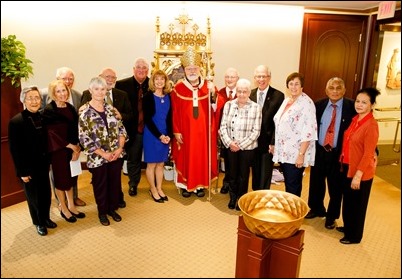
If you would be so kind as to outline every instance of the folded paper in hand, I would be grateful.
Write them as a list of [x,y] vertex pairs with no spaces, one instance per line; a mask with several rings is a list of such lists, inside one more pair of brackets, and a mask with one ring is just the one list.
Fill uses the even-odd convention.
[[78,175],[82,173],[81,162],[79,159],[78,160],[72,161],[70,161],[70,165],[71,177],[77,176]]

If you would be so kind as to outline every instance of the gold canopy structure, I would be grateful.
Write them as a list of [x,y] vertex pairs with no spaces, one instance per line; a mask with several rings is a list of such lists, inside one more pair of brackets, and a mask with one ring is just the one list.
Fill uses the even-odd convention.
[[171,22],[167,27],[165,31],[161,31],[160,17],[156,16],[156,43],[154,53],[154,61],[151,63],[152,67],[152,71],[159,69],[164,70],[175,84],[180,79],[184,77],[184,73],[181,64],[180,58],[189,46],[193,47],[201,57],[201,66],[203,77],[212,80],[214,73],[214,63],[212,62],[211,35],[210,18],[207,17],[206,33],[200,32],[200,26],[196,23],[192,23],[193,19],[189,17],[185,11],[182,11],[172,24]]

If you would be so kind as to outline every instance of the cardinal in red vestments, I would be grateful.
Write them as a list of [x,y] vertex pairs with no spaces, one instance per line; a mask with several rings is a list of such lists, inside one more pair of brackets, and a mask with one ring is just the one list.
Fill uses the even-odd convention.
[[199,198],[205,195],[204,189],[209,187],[210,184],[218,178],[218,158],[217,147],[216,126],[211,105],[209,88],[213,88],[213,83],[202,78],[201,71],[201,57],[199,53],[190,46],[185,52],[181,58],[181,62],[185,72],[185,78],[177,83],[171,94],[173,129],[174,139],[172,143],[172,158],[175,164],[177,176],[176,186],[182,188],[182,193],[183,197],[189,197],[193,191]]

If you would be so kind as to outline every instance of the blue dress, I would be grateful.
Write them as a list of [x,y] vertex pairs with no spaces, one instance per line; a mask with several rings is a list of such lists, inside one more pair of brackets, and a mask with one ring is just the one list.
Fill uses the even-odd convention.
[[[165,162],[168,161],[169,148],[169,144],[164,144],[150,132],[149,128],[145,124],[143,136],[144,162],[149,163]],[[169,111],[170,105],[170,98],[165,95],[162,97],[155,96],[153,93],[153,97],[155,102],[155,113],[152,118],[153,122],[154,122],[158,129],[162,134],[166,135],[168,134],[167,127],[167,116]]]

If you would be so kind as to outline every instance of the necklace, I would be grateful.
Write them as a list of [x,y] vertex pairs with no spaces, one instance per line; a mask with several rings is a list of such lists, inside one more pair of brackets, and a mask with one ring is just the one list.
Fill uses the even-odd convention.
[[159,98],[161,103],[162,103],[166,102],[164,100],[164,95],[160,96],[156,94],[154,94],[155,96]]

